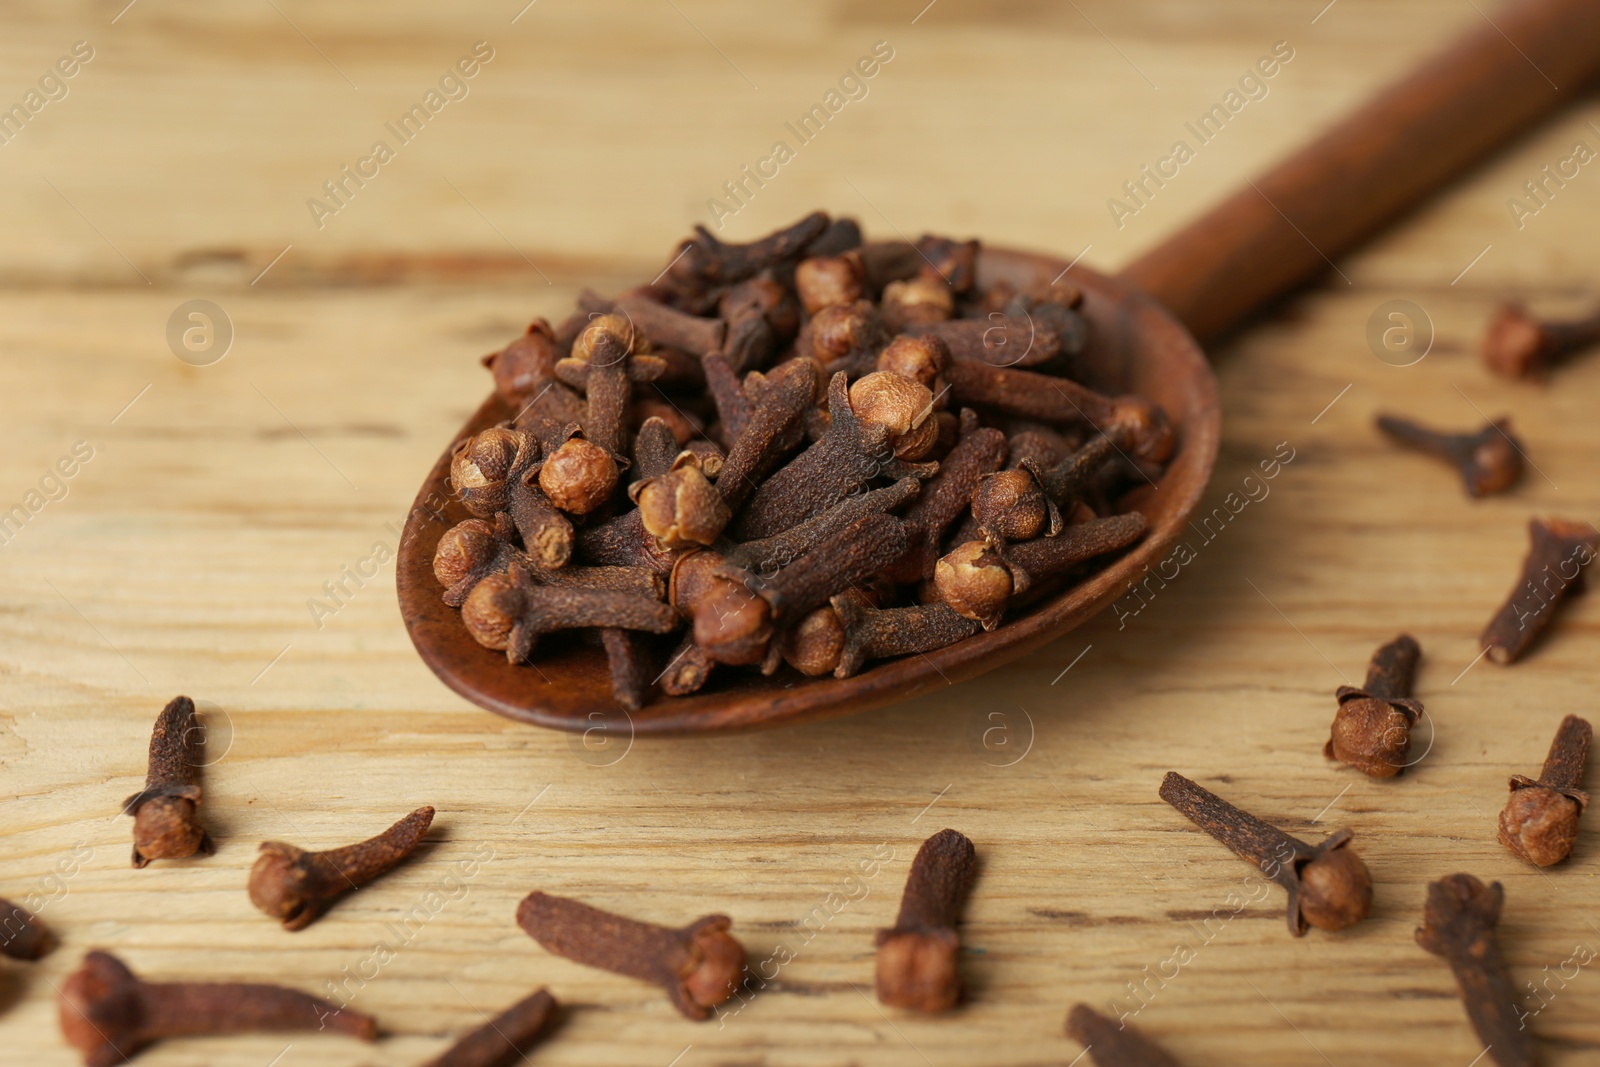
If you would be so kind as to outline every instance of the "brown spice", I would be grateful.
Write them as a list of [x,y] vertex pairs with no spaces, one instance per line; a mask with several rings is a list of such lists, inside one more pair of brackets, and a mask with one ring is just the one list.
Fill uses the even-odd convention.
[[99,950],[88,952],[81,967],[67,978],[60,991],[59,1020],[64,1039],[83,1054],[86,1067],[111,1067],[128,1059],[152,1043],[169,1037],[249,1032],[332,1031],[372,1042],[376,1037],[376,1022],[370,1017],[292,989],[253,983],[156,983],[142,981],[117,957]]
[[1240,857],[1289,891],[1287,919],[1292,934],[1303,937],[1308,924],[1330,932],[1344,929],[1366,919],[1371,907],[1372,879],[1365,865],[1348,844],[1354,834],[1345,828],[1335,832],[1313,847],[1246,813],[1176,772],[1168,772],[1159,791],[1160,797]]
[[1412,729],[1423,713],[1423,704],[1411,698],[1414,674],[1422,651],[1412,636],[1403,634],[1374,652],[1363,689],[1342,685],[1336,692],[1338,708],[1323,754],[1377,778],[1396,777],[1406,769]]
[[156,720],[149,747],[146,788],[123,801],[123,812],[134,817],[133,867],[142,869],[153,859],[175,859],[214,852],[213,842],[199,821],[197,808],[201,799],[200,772],[203,761],[204,728],[199,724],[192,699],[180,695],[168,703]]
[[745,966],[744,947],[728,932],[732,921],[724,915],[707,915],[678,930],[609,913],[574,900],[535,891],[518,905],[516,920],[520,927],[546,950],[585,965],[600,968],[662,986],[683,1016],[699,1022],[710,1018],[713,1009],[731,997],[740,984]]
[[1095,1067],[1180,1067],[1179,1062],[1124,1020],[1114,1021],[1096,1012],[1085,1003],[1074,1004],[1067,1017],[1066,1030],[1069,1037],[1083,1045]]
[[1530,547],[1519,583],[1479,637],[1491,661],[1509,665],[1523,655],[1552,621],[1562,600],[1585,589],[1582,569],[1594,560],[1600,548],[1600,532],[1587,523],[1556,519],[1532,520],[1529,525]]
[[13,959],[31,961],[40,959],[55,946],[55,938],[49,928],[36,916],[24,908],[0,897],[0,954]]
[[1487,886],[1470,874],[1456,873],[1428,885],[1423,925],[1415,930],[1416,941],[1423,949],[1446,960],[1453,971],[1470,1024],[1498,1067],[1535,1067],[1537,1055],[1532,1032],[1527,1028],[1511,978],[1495,934],[1504,901],[1504,891],[1497,881]]
[[602,641],[607,657],[613,697],[620,706],[629,712],[639,710],[644,704],[654,677],[654,658],[651,653],[648,638],[634,631],[617,628],[606,628],[601,631]]
[[700,459],[686,450],[675,459],[666,474],[635,483],[629,490],[629,497],[637,505],[643,526],[663,550],[670,550],[713,544],[732,516],[721,493],[704,475]]
[[960,1001],[963,991],[958,965],[960,938],[956,929],[976,875],[976,854],[971,840],[956,831],[946,828],[925,841],[911,864],[895,927],[878,932],[876,988],[879,1001],[891,1006],[929,1013],[946,1012]]
[[551,504],[568,514],[587,515],[607,502],[619,482],[619,465],[610,453],[585,439],[580,431],[575,431],[561,446],[549,454],[540,465],[538,473],[539,486]]
[[614,306],[651,345],[680,350],[701,357],[719,351],[724,343],[727,327],[722,320],[691,315],[662,303],[647,288],[633,290],[618,297]]
[[934,651],[976,634],[980,624],[956,613],[945,604],[931,604],[879,610],[859,594],[847,593],[833,597],[829,605],[815,610],[784,635],[784,659],[808,677],[831,673],[840,678],[851,677],[869,660]]
[[1567,715],[1560,725],[1538,780],[1515,774],[1510,781],[1511,795],[1499,818],[1499,841],[1513,852],[1540,867],[1555,865],[1570,856],[1577,834],[1579,817],[1590,800],[1582,786],[1592,734],[1590,723],[1574,715]]
[[763,270],[802,258],[811,244],[829,230],[830,219],[824,213],[814,212],[789,227],[760,240],[746,244],[725,244],[702,226],[696,226],[696,236],[681,244],[664,275],[666,283],[675,291],[690,297],[703,293],[717,286],[726,285],[754,276]]
[[1169,458],[1175,445],[1175,435],[1164,413],[1149,401],[1136,396],[1106,397],[1065,378],[960,359],[952,361],[945,373],[956,402],[996,410],[1024,418],[1063,423],[1082,422],[1103,433],[1122,428],[1131,434],[1133,452],[1136,457],[1159,462]]
[[487,648],[505,651],[510,663],[526,663],[539,636],[560,630],[589,627],[614,627],[664,633],[676,628],[676,616],[667,605],[635,594],[593,589],[539,585],[531,568],[514,561],[506,574],[490,576],[479,582],[462,606],[462,618],[473,638]]
[[1491,322],[1484,340],[1482,352],[1484,361],[1491,370],[1508,377],[1524,379],[1543,379],[1551,367],[1600,341],[1600,313],[1583,319],[1568,321],[1544,321],[1533,318],[1519,303],[1503,304]]
[[963,413],[964,427],[960,438],[940,463],[940,469],[926,484],[920,497],[903,515],[911,531],[912,548],[888,575],[894,581],[910,583],[932,579],[939,554],[939,544],[946,530],[971,504],[976,487],[985,475],[999,469],[1006,456],[1006,439],[999,429],[979,427],[970,410]]
[[1457,468],[1468,496],[1478,498],[1508,489],[1520,478],[1524,466],[1522,442],[1511,434],[1509,419],[1496,419],[1475,433],[1443,433],[1396,416],[1380,415],[1377,419],[1378,428],[1400,443],[1441,459]]
[[249,877],[249,897],[258,909],[281,922],[286,931],[303,930],[322,915],[339,897],[388,871],[408,857],[420,843],[435,814],[433,806],[418,809],[373,838],[341,848],[313,853],[282,842],[264,842]]
[[571,355],[555,364],[556,374],[567,384],[583,390],[586,397],[586,412],[583,427],[589,440],[612,455],[626,454],[625,438],[633,383],[655,381],[665,370],[665,365],[659,358],[647,354],[648,343],[627,318],[619,313],[596,317],[574,341]]
[[525,1057],[527,1051],[546,1035],[557,1020],[560,1006],[547,990],[541,989],[517,1002],[460,1039],[447,1050],[426,1063],[423,1067],[509,1067]]

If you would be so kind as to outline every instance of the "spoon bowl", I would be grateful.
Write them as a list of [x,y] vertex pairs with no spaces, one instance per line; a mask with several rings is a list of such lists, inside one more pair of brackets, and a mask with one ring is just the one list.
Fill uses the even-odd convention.
[[[517,666],[471,639],[456,610],[445,605],[431,565],[440,535],[470,515],[453,496],[449,482],[450,447],[429,472],[410,513],[397,557],[397,587],[403,617],[417,652],[446,685],[467,699],[491,711],[522,722],[573,731],[615,727],[628,734],[689,734],[763,728],[855,714],[992,670],[1059,637],[1106,608],[1170,550],[1203,496],[1219,446],[1220,414],[1216,381],[1198,343],[1161,305],[1128,282],[1073,265],[1070,280],[1084,292],[1082,310],[1090,329],[1082,382],[1103,392],[1140,394],[1161,406],[1174,426],[1177,448],[1160,479],[1129,498],[1150,522],[1146,537],[1103,569],[1037,602],[1008,613],[1000,626],[934,652],[872,663],[851,678],[807,678],[785,665],[771,677],[742,669],[719,668],[704,691],[682,697],[658,696],[639,711],[625,714],[612,698],[605,650],[577,639],[543,641],[532,665]],[[979,255],[979,286],[1008,282],[1020,289],[1059,277],[1069,269],[1065,260],[986,246]],[[455,441],[510,418],[515,413],[493,394],[456,434]]]

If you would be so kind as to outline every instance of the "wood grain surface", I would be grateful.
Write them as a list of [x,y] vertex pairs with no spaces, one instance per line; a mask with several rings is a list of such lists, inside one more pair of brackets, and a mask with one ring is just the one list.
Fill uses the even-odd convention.
[[[0,1041],[6,1063],[79,1063],[58,1036],[55,990],[90,947],[110,948],[146,977],[262,979],[347,998],[384,1028],[376,1048],[325,1035],[182,1039],[141,1054],[154,1067],[415,1064],[541,984],[574,1008],[533,1063],[602,1065],[1067,1064],[1082,1050],[1061,1032],[1071,1002],[1134,1007],[1128,983],[1148,989],[1136,1023],[1188,1065],[1470,1064],[1480,1055],[1445,966],[1412,943],[1427,880],[1458,870],[1505,883],[1504,947],[1551,1065],[1600,1060],[1600,974],[1570,961],[1600,950],[1600,842],[1588,827],[1564,866],[1534,871],[1493,840],[1509,773],[1535,774],[1563,714],[1591,714],[1600,673],[1600,602],[1575,601],[1548,642],[1511,669],[1478,662],[1476,635],[1517,576],[1530,515],[1600,519],[1600,357],[1570,365],[1543,388],[1491,379],[1474,352],[1494,300],[1513,293],[1552,313],[1586,308],[1600,285],[1600,176],[1588,165],[1517,223],[1507,202],[1600,134],[1593,96],[1528,136],[1373,248],[1338,260],[1321,285],[1215,351],[1225,412],[1222,454],[1205,509],[1223,508],[1175,579],[1000,672],[853,719],[728,738],[596,743],[503,721],[452,696],[415,657],[398,616],[389,557],[416,485],[488,386],[476,359],[576,294],[650,278],[714,197],[881,40],[895,56],[721,231],[751,237],[817,207],[858,216],[872,234],[951,232],[1119,267],[1493,7],[1447,0],[829,4],[495,2],[211,5],[110,2],[9,5],[0,37],[0,107],[21,99],[80,40],[95,54],[0,152],[0,509],[40,504],[0,548],[0,895],[35,907],[64,943],[38,965],[0,961]],[[685,1022],[657,990],[548,956],[512,924],[516,901],[536,887],[669,924],[725,911],[768,981],[741,1009],[707,1025]],[[1287,936],[1279,891],[1234,910],[1251,871],[1156,799],[1170,768],[1306,838],[1348,826],[1377,883],[1373,919],[1342,935]],[[973,838],[982,864],[964,932],[970,1004],[938,1020],[881,1010],[872,997],[872,932],[893,922],[905,869],[921,840],[947,825]],[[250,908],[243,886],[259,840],[326,848],[367,836],[425,802],[440,811],[419,855],[293,935]],[[177,692],[194,696],[211,727],[204,810],[217,855],[131,871],[121,799],[139,788],[154,715]],[[1379,783],[1322,758],[1337,685],[1359,682],[1368,654],[1403,628],[1423,643],[1418,693],[1437,732],[1414,771]],[[1386,445],[1370,423],[1385,408],[1464,428],[1509,413],[1534,465],[1511,495],[1469,503],[1448,471]],[[495,58],[319,230],[305,204],[483,39]],[[1119,229],[1106,205],[1281,40],[1295,57]],[[168,349],[168,319],[190,299],[215,301],[233,324],[226,357],[194,367]],[[1435,335],[1424,359],[1373,353],[1368,323],[1392,299],[1420,306]],[[1270,483],[1245,479],[1292,453]]]

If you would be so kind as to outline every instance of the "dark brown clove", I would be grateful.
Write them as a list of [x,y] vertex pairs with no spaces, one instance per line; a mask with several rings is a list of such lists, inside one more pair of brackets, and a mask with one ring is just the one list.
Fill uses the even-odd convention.
[[609,500],[619,481],[621,465],[609,452],[586,439],[580,430],[574,429],[564,442],[545,457],[538,467],[538,483],[547,500],[556,508],[571,515],[586,515],[596,510]]
[[783,652],[785,660],[808,677],[831,673],[842,679],[858,672],[867,661],[937,650],[978,633],[980,624],[958,614],[942,603],[879,610],[855,592],[833,596],[829,605],[815,610],[783,635]]
[[729,449],[717,487],[731,510],[738,510],[798,439],[794,432],[812,403],[821,374],[816,362],[806,359],[797,359],[788,362],[764,377],[747,422]]
[[1586,809],[1589,798],[1582,786],[1592,734],[1590,723],[1574,715],[1567,715],[1560,725],[1538,780],[1515,774],[1510,781],[1511,795],[1499,818],[1499,841],[1516,854],[1540,867],[1551,866],[1568,858],[1576,841],[1579,816]]
[[0,897],[0,954],[13,959],[29,961],[38,960],[48,953],[55,945],[54,935],[40,919],[26,909]]
[[[698,595],[688,594],[696,642],[710,659],[729,665],[751,665],[767,658],[773,635],[847,588],[873,578],[908,549],[905,527],[897,518],[872,513],[819,542],[769,578],[726,565],[712,576]],[[778,661],[773,658],[767,666],[775,669]],[[674,597],[682,583],[674,582]]]
[[795,351],[798,356],[813,359],[828,373],[843,372],[852,377],[862,374],[871,369],[881,351],[891,340],[876,308],[869,301],[859,300],[854,303],[829,306],[817,312],[800,331],[795,344]]
[[542,568],[553,569],[564,566],[571,556],[574,537],[571,522],[554,507],[536,485],[542,448],[534,434],[502,425],[485,430],[456,444],[451,463],[451,484],[464,506],[474,515],[490,521],[499,513],[508,513],[521,537],[528,553]]
[[684,351],[700,357],[719,351],[723,345],[727,327],[723,320],[692,315],[667,305],[654,298],[647,288],[633,290],[618,297],[614,305],[652,345]]
[[[829,409],[832,421],[824,437],[765,480],[733,522],[734,535],[741,539],[758,539],[779,533],[828,508],[877,477],[930,477],[937,469],[937,464],[913,464],[896,455],[896,444],[916,437],[931,415],[931,395],[925,387],[900,376],[879,371],[857,382],[857,388],[875,380],[897,379],[888,402],[878,405],[879,394],[874,387],[861,392],[860,405],[866,410],[858,415],[854,393],[842,372],[834,375],[829,386]],[[914,442],[906,458],[914,459],[921,442]],[[924,434],[929,447],[933,439]]]
[[864,268],[859,253],[852,250],[837,255],[821,256],[814,255],[799,262],[795,267],[794,283],[797,296],[807,315],[815,315],[824,308],[841,305],[851,305],[865,296]]
[[516,920],[519,926],[548,951],[580,963],[663,986],[677,1009],[690,1020],[703,1021],[738,988],[745,965],[745,949],[728,931],[732,921],[724,915],[707,915],[678,930],[609,913],[577,901],[535,891],[518,905]]
[[1529,523],[1530,546],[1518,584],[1479,638],[1490,660],[1506,665],[1520,658],[1551,623],[1562,601],[1570,595],[1582,592],[1585,587],[1582,569],[1594,560],[1600,548],[1600,532],[1587,523],[1556,519],[1533,519]]
[[974,489],[971,506],[979,534],[994,542],[1025,541],[1042,536],[1055,536],[1061,532],[1063,521],[1059,510],[1046,494],[1043,484],[1043,474],[1029,459],[1020,468],[998,471],[982,477]]
[[974,362],[995,367],[1036,367],[1056,359],[1062,351],[1061,339],[1048,323],[1028,315],[1010,315],[996,312],[983,319],[963,319],[910,326],[906,332],[919,337],[935,336],[944,341],[954,360]]
[[202,795],[199,779],[203,758],[204,728],[199,724],[192,699],[180,695],[168,703],[156,720],[149,747],[146,788],[123,801],[123,812],[134,817],[133,867],[142,869],[153,859],[173,859],[214,852],[214,845],[198,819],[198,806]]
[[714,543],[732,516],[722,494],[704,474],[699,458],[693,452],[683,451],[673,462],[667,473],[635,483],[629,490],[629,497],[637,505],[643,526],[663,550],[703,547]]
[[663,692],[671,696],[684,696],[699,691],[707,682],[716,665],[695,642],[692,629],[687,632],[678,646],[669,657],[658,681]]
[[545,1036],[557,1019],[560,1006],[546,989],[541,989],[517,1002],[460,1039],[443,1053],[427,1062],[423,1067],[509,1067],[525,1057],[527,1051]]
[[288,843],[264,842],[249,877],[249,895],[253,904],[264,913],[280,921],[287,931],[303,930],[322,915],[340,896],[365,884],[400,864],[420,843],[435,814],[433,806],[418,809],[373,838],[341,848],[311,853]]
[[963,616],[981,622],[987,631],[995,628],[1012,597],[1020,595],[1090,559],[1125,548],[1143,538],[1149,524],[1142,514],[1132,512],[1070,525],[1054,537],[1040,537],[1001,548],[984,539],[963,543],[938,561],[933,579],[939,598]]
[[945,1012],[960,1002],[963,991],[958,964],[960,939],[956,929],[976,875],[977,862],[973,842],[957,831],[946,828],[925,841],[912,861],[895,927],[878,932],[876,985],[878,1000],[890,1006],[932,1013]]
[[848,496],[830,508],[779,534],[766,538],[743,542],[718,541],[714,550],[724,561],[757,575],[767,575],[787,565],[819,542],[829,538],[867,516],[887,513],[919,496],[923,483],[915,477],[906,477],[888,486]]
[[885,327],[892,333],[910,332],[919,333],[934,325],[951,320],[955,311],[954,296],[944,279],[931,271],[924,271],[909,279],[889,281],[882,289],[881,314]]
[[627,454],[626,433],[633,383],[655,381],[665,370],[665,364],[658,358],[647,354],[648,343],[622,314],[609,314],[596,317],[574,341],[571,355],[556,364],[555,371],[564,383],[584,391],[586,398],[586,415],[583,424],[587,439],[613,455]]
[[158,983],[142,981],[117,957],[99,950],[88,952],[81,967],[67,978],[60,991],[59,1020],[64,1039],[83,1054],[86,1067],[109,1067],[127,1060],[152,1043],[170,1037],[237,1033],[329,1030],[371,1042],[376,1037],[376,1022],[370,1017],[298,991],[271,985],[248,983]]
[[1483,359],[1490,369],[1504,376],[1523,379],[1543,379],[1551,367],[1600,341],[1600,313],[1582,319],[1567,321],[1544,321],[1533,318],[1521,304],[1509,303],[1502,306],[1491,321],[1482,348]]
[[1416,942],[1425,950],[1446,960],[1453,972],[1469,1021],[1498,1067],[1535,1067],[1538,1061],[1532,1032],[1525,1026],[1510,975],[1495,934],[1504,901],[1503,887],[1497,881],[1486,886],[1471,874],[1456,873],[1428,885],[1423,925],[1415,930]]
[[630,473],[630,480],[635,483],[647,479],[661,477],[669,472],[682,447],[676,434],[665,418],[651,417],[644,420],[636,431],[633,446],[633,463]]
[[1069,510],[1072,503],[1081,499],[1095,478],[1112,462],[1123,455],[1123,450],[1132,446],[1131,434],[1126,427],[1108,427],[1108,433],[1097,434],[1057,463],[1041,466],[1040,481],[1049,500],[1062,510]]
[[1413,637],[1403,634],[1374,652],[1363,688],[1340,686],[1336,693],[1338,708],[1324,752],[1325,757],[1338,760],[1376,778],[1396,777],[1406,769],[1412,729],[1423,713],[1423,705],[1412,697],[1414,673],[1422,651]]
[[763,270],[800,259],[811,244],[829,230],[830,220],[825,213],[815,212],[788,227],[750,244],[724,244],[703,226],[696,226],[696,236],[682,243],[664,274],[665,281],[672,290],[688,295],[700,294],[717,286],[728,285],[758,274]]
[[446,587],[442,599],[451,607],[460,607],[478,583],[490,575],[505,574],[514,561],[528,566],[533,581],[565,588],[600,590],[633,594],[659,600],[665,595],[665,583],[661,574],[653,568],[641,566],[595,566],[571,565],[555,570],[537,568],[512,541],[513,530],[508,516],[501,512],[493,525],[480,519],[466,519],[443,534],[435,550],[434,575]]
[[637,711],[643,706],[655,675],[654,661],[647,638],[637,632],[618,628],[606,628],[601,631],[602,641],[607,657],[613,697],[621,707],[628,711]]
[[1524,465],[1522,442],[1511,434],[1509,419],[1496,419],[1475,433],[1448,433],[1437,431],[1398,416],[1380,415],[1376,421],[1378,428],[1400,443],[1439,458],[1456,467],[1469,496],[1477,498],[1506,490],[1520,478]]
[[1065,1027],[1068,1036],[1083,1045],[1095,1067],[1180,1067],[1179,1062],[1126,1021],[1116,1022],[1096,1012],[1086,1004],[1078,1003],[1069,1012]]
[[669,574],[681,551],[663,549],[645,527],[642,513],[636,508],[617,517],[582,530],[577,536],[577,550],[581,558],[599,565],[649,569],[661,575]]
[[958,241],[934,235],[923,235],[916,243],[916,247],[922,258],[925,269],[932,269],[949,284],[953,292],[959,295],[965,295],[974,289],[977,279],[977,260],[981,246],[977,240]]
[[912,548],[888,576],[897,582],[917,582],[932,578],[939,555],[939,544],[946,530],[971,504],[975,489],[983,476],[999,469],[1005,458],[1007,449],[1005,436],[998,429],[978,427],[969,410],[963,413],[965,428],[960,439],[940,463],[940,469],[926,484],[919,498],[903,515],[911,531]]
[[1180,774],[1168,772],[1158,792],[1162,799],[1288,892],[1287,919],[1292,934],[1303,937],[1308,925],[1329,931],[1342,930],[1365,919],[1371,910],[1372,876],[1357,854],[1347,846],[1354,834],[1345,828],[1334,832],[1316,846],[1309,845],[1237,808]]
[[977,361],[953,360],[945,373],[955,401],[970,406],[994,409],[1011,415],[1055,423],[1086,423],[1100,433],[1122,428],[1131,434],[1132,452],[1137,458],[1160,462],[1171,456],[1176,437],[1164,411],[1149,401],[1137,396],[1106,397],[1067,379],[1008,367],[995,367]]
[[665,633],[677,628],[678,617],[666,604],[631,593],[540,585],[531,568],[514,561],[505,575],[491,575],[478,583],[462,606],[462,620],[476,641],[487,648],[505,651],[511,664],[527,662],[537,638],[558,630],[591,627],[610,627]]
[[491,371],[496,391],[508,404],[520,408],[556,381],[554,369],[556,361],[564,355],[566,347],[558,342],[547,320],[540,318],[531,323],[526,333],[498,352],[484,358],[483,363]]

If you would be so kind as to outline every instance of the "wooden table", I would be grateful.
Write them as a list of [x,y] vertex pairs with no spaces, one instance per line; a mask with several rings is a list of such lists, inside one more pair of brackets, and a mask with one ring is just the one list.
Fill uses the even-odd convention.
[[[786,138],[795,156],[724,223],[724,236],[750,238],[818,206],[859,217],[872,234],[967,233],[1116,267],[1481,14],[1444,0],[1167,3],[797,5],[522,2],[190,5],[99,0],[7,12],[0,103],[22,95],[81,39],[94,55],[0,152],[0,392],[5,396],[0,511],[22,503],[77,442],[92,453],[0,548],[5,791],[0,896],[34,903],[65,943],[40,965],[0,965],[0,1042],[10,1063],[66,1065],[53,992],[90,946],[111,948],[147,977],[268,979],[343,998],[384,1025],[376,1050],[323,1035],[170,1041],[139,1058],[155,1065],[412,1064],[541,983],[575,1008],[539,1064],[1050,1064],[1079,1056],[1061,1025],[1070,1002],[1145,1004],[1136,1021],[1188,1064],[1470,1064],[1479,1053],[1444,965],[1412,944],[1427,880],[1461,869],[1506,885],[1502,939],[1517,981],[1548,988],[1534,1025],[1549,1064],[1593,1063],[1600,1054],[1600,975],[1562,961],[1600,947],[1600,849],[1591,825],[1565,866],[1536,872],[1493,840],[1509,773],[1535,773],[1561,715],[1591,712],[1600,669],[1600,602],[1574,603],[1550,641],[1513,669],[1475,662],[1477,632],[1514,582],[1532,514],[1596,519],[1600,358],[1573,365],[1543,389],[1490,378],[1475,349],[1494,300],[1513,293],[1552,313],[1583,308],[1600,277],[1600,176],[1587,167],[1518,228],[1507,202],[1581,141],[1600,146],[1593,102],[1562,115],[1216,354],[1226,429],[1208,511],[1275,452],[1295,458],[1163,588],[995,675],[857,718],[781,732],[602,749],[483,714],[446,691],[412,654],[396,606],[387,559],[417,482],[488,385],[476,359],[576,294],[650,277],[720,189]],[[667,923],[725,910],[768,983],[720,1024],[686,1023],[655,990],[546,955],[511,923],[516,901],[536,886]],[[1344,935],[1287,936],[1280,893],[1231,912],[1249,870],[1156,799],[1165,770],[1177,768],[1303,837],[1349,825],[1376,879],[1374,918]],[[938,1020],[884,1011],[872,997],[872,932],[890,922],[917,842],[945,825],[972,836],[984,864],[965,931],[971,1004]],[[369,834],[424,802],[441,812],[422,854],[303,933],[286,934],[252,909],[242,888],[259,840],[329,847]],[[139,788],[151,720],[178,692],[200,700],[213,724],[204,816],[219,844],[215,857],[130,871],[120,799]],[[1399,781],[1373,782],[1322,759],[1334,691],[1401,628],[1425,646],[1419,693],[1438,729],[1425,758]],[[1382,408],[1465,428],[1510,413],[1535,467],[1509,496],[1469,503],[1446,470],[1385,445],[1370,424]],[[1281,40],[1295,55],[1226,128],[1118,227],[1107,204]],[[481,40],[494,51],[460,91],[318,226],[308,205]],[[1379,360],[1365,339],[1375,309],[1399,298],[1424,308],[1436,337],[1420,363]],[[196,298],[222,307],[234,333],[225,359],[200,367],[174,358],[168,318]],[[894,56],[808,144],[785,131],[881,40]]]

